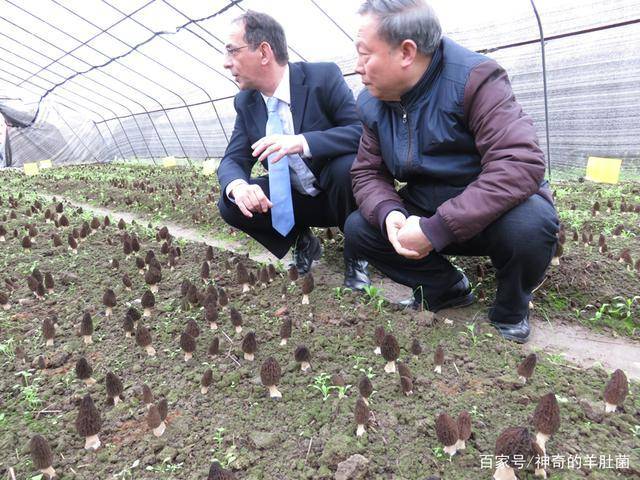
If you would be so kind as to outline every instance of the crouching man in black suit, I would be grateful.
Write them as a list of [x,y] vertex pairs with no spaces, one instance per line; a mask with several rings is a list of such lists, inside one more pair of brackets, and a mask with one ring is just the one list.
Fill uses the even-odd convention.
[[[321,244],[308,228],[338,226],[342,231],[346,218],[357,208],[352,192],[350,169],[354,160],[362,131],[355,109],[354,97],[346,84],[338,67],[332,63],[289,63],[285,35],[281,25],[267,14],[248,11],[233,22],[224,66],[233,75],[241,90],[233,99],[237,114],[233,133],[217,173],[222,193],[218,208],[226,222],[253,237],[277,257],[282,258],[293,246],[295,263],[300,273],[307,273],[321,254]],[[345,257],[345,286],[358,290],[370,284],[366,261]],[[252,179],[250,173],[257,159],[268,171],[268,175]]]

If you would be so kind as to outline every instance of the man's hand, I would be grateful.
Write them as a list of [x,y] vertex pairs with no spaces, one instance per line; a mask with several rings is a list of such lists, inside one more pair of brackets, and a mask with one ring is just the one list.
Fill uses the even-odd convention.
[[420,258],[418,252],[413,251],[402,246],[398,238],[398,234],[404,226],[407,220],[404,214],[398,211],[392,211],[386,216],[385,223],[388,239],[398,254],[407,258]]
[[252,145],[253,152],[252,154],[254,157],[259,156],[258,160],[262,161],[271,154],[274,154],[271,163],[276,163],[286,155],[303,153],[303,143],[300,135],[292,135],[274,134],[276,135],[265,136]]
[[233,188],[230,193],[239,208],[244,215],[249,218],[253,217],[253,212],[260,213],[258,212],[265,213],[272,207],[272,202],[268,199],[259,185],[242,183]]
[[412,215],[405,222],[397,234],[397,240],[403,249],[417,253],[417,257],[409,257],[412,258],[421,259],[428,255],[433,248],[429,240],[422,230],[419,223],[420,217]]

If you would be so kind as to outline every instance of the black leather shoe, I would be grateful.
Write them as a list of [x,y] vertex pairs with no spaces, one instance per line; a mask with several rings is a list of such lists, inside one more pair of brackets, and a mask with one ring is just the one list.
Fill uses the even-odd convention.
[[[463,275],[463,278],[446,292],[430,304],[424,299],[424,309],[435,313],[441,310],[449,308],[460,308],[468,306],[475,302],[476,298],[473,294],[467,277]],[[417,311],[421,308],[420,301],[414,298],[399,302],[401,305],[412,308]]]
[[298,237],[294,246],[293,253],[293,260],[292,264],[296,265],[299,275],[306,275],[310,270],[314,260],[319,260],[322,254],[322,247],[318,238],[311,233],[310,229],[305,229]]
[[368,263],[366,260],[362,260],[355,258],[345,259],[345,271],[344,286],[353,290],[363,291],[366,286],[372,285],[371,283],[368,271]]
[[494,326],[503,338],[522,344],[525,343],[529,340],[531,331],[530,332],[529,315],[527,314],[519,323],[513,324],[490,321],[490,324]]

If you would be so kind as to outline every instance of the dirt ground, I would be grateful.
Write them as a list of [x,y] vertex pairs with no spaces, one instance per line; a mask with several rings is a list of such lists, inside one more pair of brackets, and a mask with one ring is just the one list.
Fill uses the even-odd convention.
[[[550,478],[640,478],[640,390],[634,381],[620,412],[604,415],[602,393],[610,372],[598,366],[580,369],[559,356],[538,351],[538,365],[530,382],[523,386],[515,369],[528,352],[522,347],[499,339],[487,325],[463,311],[447,317],[399,309],[385,302],[380,291],[363,296],[337,288],[335,265],[339,265],[340,243],[326,241],[324,262],[329,268],[317,268],[310,305],[301,305],[301,281],[291,286],[281,265],[275,282],[243,294],[226,263],[241,261],[253,272],[260,264],[223,250],[215,250],[209,283],[224,288],[243,318],[243,333],[236,336],[227,310],[220,309],[219,328],[211,331],[199,306],[186,308],[180,285],[187,278],[203,290],[207,285],[199,278],[206,246],[192,241],[174,239],[183,252],[174,270],[169,270],[154,228],[128,223],[127,230],[140,236],[142,257],[151,248],[164,266],[153,315],[142,321],[150,328],[157,357],[150,357],[123,333],[122,322],[128,306],[137,306],[146,286],[131,257],[125,260],[116,218],[81,243],[76,256],[67,249],[67,232],[93,216],[65,204],[71,227],[58,229],[64,245],[54,248],[50,236],[57,228],[44,221],[43,212],[55,204],[41,196],[42,209],[29,217],[25,213],[39,194],[56,194],[101,204],[121,190],[124,199],[132,189],[132,177],[149,179],[140,200],[145,206],[108,201],[110,206],[194,225],[189,202],[199,202],[203,229],[216,228],[215,187],[188,172],[160,172],[157,178],[119,167],[96,167],[97,175],[84,168],[58,169],[33,180],[4,173],[0,210],[8,236],[0,246],[2,272],[17,288],[2,287],[10,296],[10,308],[0,312],[0,475],[31,479],[38,475],[29,458],[28,440],[36,432],[46,436],[54,453],[54,466],[62,478],[205,478],[211,460],[217,459],[243,479],[333,478],[358,453],[368,461],[363,479],[423,479],[433,475],[446,479],[492,478],[485,462],[492,457],[496,437],[505,427],[521,425],[532,429],[532,415],[540,396],[553,391],[560,405],[561,427],[546,446],[549,454],[574,463],[549,468]],[[552,270],[536,298],[536,315],[637,341],[638,332],[637,304],[631,303],[630,323],[624,312],[612,313],[602,304],[614,305],[617,295],[627,300],[638,293],[638,277],[614,257],[622,249],[629,247],[634,260],[640,256],[635,236],[639,234],[638,215],[624,213],[613,220],[570,214],[563,218],[568,233],[572,228],[606,232],[624,218],[628,234],[609,241],[614,259],[598,253],[597,243],[586,247],[568,236],[560,267]],[[435,416],[444,411],[455,417],[464,409],[471,413],[473,433],[465,451],[449,460],[435,434]],[[414,394],[403,396],[398,375],[383,372],[385,361],[374,353],[374,330],[380,325],[395,335],[401,348],[400,358],[412,371]],[[74,426],[80,398],[90,392],[102,417],[101,449],[88,453]],[[140,393],[143,382],[150,386],[155,396],[168,399],[167,432],[157,439],[150,431]],[[356,438],[354,416],[358,380],[368,374],[374,387],[366,435]],[[260,364],[271,355],[282,365],[281,402],[269,399],[260,381]],[[53,274],[55,291],[38,301],[28,288],[26,278],[34,268]],[[483,260],[456,259],[486,298],[475,311],[482,312],[491,300],[491,268],[480,282],[474,266]],[[193,359],[185,363],[178,339],[189,318],[197,321],[200,331]],[[124,402],[114,407],[107,404],[104,377],[109,370],[119,375],[124,385]],[[92,365],[97,384],[88,388],[74,376],[75,361],[83,354]],[[95,343],[86,346],[75,331],[84,311],[92,313]],[[254,362],[244,360],[240,343],[246,331],[255,331],[259,347]],[[55,314],[59,323],[53,347],[45,347],[41,331],[42,320]],[[311,352],[311,371],[303,374],[292,356],[296,345],[305,344]],[[28,254],[20,245],[26,223],[37,224],[36,243]],[[101,294],[111,287],[119,298],[112,317],[105,317]],[[293,320],[293,334],[287,346],[280,346],[279,329],[284,316]],[[213,383],[207,395],[200,392],[200,378],[207,367],[213,369]],[[445,349],[443,374],[434,373],[434,351],[439,344]],[[567,186],[555,191],[560,205],[577,195]],[[216,335],[220,341],[220,355],[209,356],[206,349]],[[601,468],[590,460],[611,456],[614,468]],[[618,193],[639,203],[632,184]],[[120,279],[125,271],[133,281],[133,290],[126,291]],[[175,177],[185,184],[180,201],[175,199]],[[416,356],[409,351],[416,338],[424,351]],[[227,230],[221,239],[246,242]],[[583,208],[595,198],[580,194]],[[18,208],[9,208],[9,195],[16,197]],[[113,257],[120,262],[117,270],[108,265]],[[520,478],[534,478],[531,472],[520,472]],[[599,308],[603,312],[597,320],[590,319]],[[124,179],[129,187],[114,186]]]

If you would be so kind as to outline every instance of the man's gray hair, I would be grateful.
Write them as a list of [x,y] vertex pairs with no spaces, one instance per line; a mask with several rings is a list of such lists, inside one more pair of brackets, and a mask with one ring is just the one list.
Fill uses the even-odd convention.
[[429,56],[433,54],[440,42],[442,35],[440,23],[432,7],[422,0],[366,0],[357,11],[362,15],[371,14],[378,18],[379,23],[378,34],[381,38],[394,47],[399,46],[403,41],[408,39],[415,42],[419,51],[423,54]]

